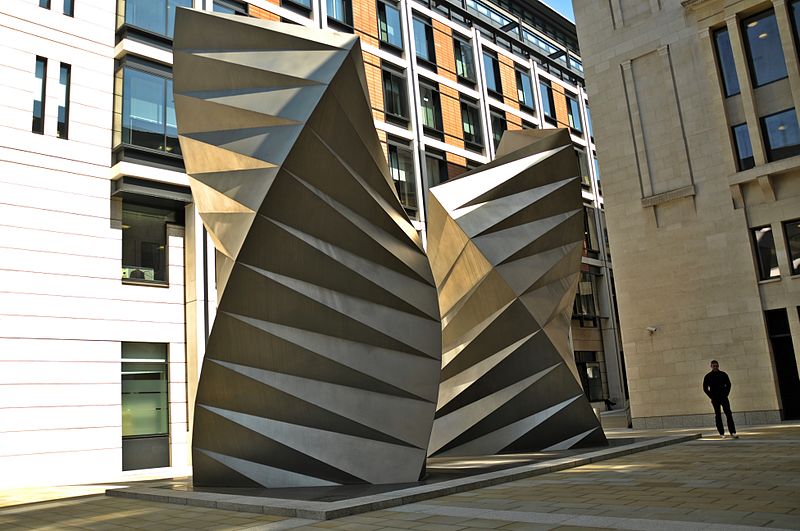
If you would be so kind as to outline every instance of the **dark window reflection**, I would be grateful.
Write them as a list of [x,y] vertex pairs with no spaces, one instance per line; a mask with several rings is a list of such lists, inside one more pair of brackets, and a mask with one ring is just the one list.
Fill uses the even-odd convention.
[[786,77],[787,71],[774,11],[771,9],[742,21],[742,25],[746,46],[749,64],[755,88]]
[[784,111],[762,118],[762,129],[764,134],[765,146],[767,150],[767,157],[769,161],[778,160],[798,155],[800,155],[800,130],[795,109],[789,109]]
[[741,124],[733,127],[733,133],[737,157],[738,170],[743,171],[755,167],[752,148],[747,124]]
[[124,71],[122,121],[122,143],[128,144],[180,155],[172,90],[172,80],[125,66]]
[[126,0],[125,7],[125,20],[126,24],[133,26],[161,35],[172,38],[174,29],[175,11],[177,7],[192,7],[192,0]]
[[718,61],[726,97],[735,95],[740,93],[740,90],[729,34],[727,29],[722,29],[714,33]]

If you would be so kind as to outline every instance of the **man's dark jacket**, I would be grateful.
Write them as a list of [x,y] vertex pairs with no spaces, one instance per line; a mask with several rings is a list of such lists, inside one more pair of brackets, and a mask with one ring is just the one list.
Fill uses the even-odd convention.
[[708,397],[713,400],[717,400],[725,398],[729,395],[731,388],[731,383],[729,377],[725,372],[719,370],[710,372],[704,377],[703,386],[703,390]]

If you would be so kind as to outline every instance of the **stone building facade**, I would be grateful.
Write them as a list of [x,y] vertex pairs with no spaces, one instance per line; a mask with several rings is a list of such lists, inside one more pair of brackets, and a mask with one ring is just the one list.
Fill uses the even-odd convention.
[[795,0],[717,0],[651,1],[613,0],[606,2],[575,2],[575,12],[594,117],[604,126],[596,131],[618,291],[623,347],[625,353],[634,427],[669,427],[712,423],[711,407],[700,386],[712,358],[716,358],[733,381],[731,401],[738,423],[756,424],[800,417],[800,402],[796,346],[800,346],[800,158],[798,50],[799,1]]

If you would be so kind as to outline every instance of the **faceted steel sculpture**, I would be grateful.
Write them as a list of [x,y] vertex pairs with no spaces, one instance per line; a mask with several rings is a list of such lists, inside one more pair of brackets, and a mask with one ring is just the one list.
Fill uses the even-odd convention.
[[417,481],[423,469],[434,414],[441,357],[441,328],[434,281],[418,236],[394,193],[388,167],[372,122],[359,41],[354,36],[247,18],[180,9],[177,15],[174,45],[174,90],[180,140],[196,206],[218,250],[217,290],[220,296],[216,320],[208,342],[196,401],[193,442],[194,484],[201,486],[323,486],[353,483],[393,483]]
[[496,160],[459,178],[431,189],[428,198],[428,252],[438,290],[443,329],[443,358],[437,410],[429,450],[430,455],[480,455],[562,449],[578,445],[606,445],[606,438],[579,384],[569,339],[571,312],[580,272],[584,227],[578,169],[568,131],[551,129],[505,132]]

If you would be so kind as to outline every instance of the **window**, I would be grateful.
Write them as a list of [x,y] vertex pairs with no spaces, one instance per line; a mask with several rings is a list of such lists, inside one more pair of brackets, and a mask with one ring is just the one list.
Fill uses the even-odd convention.
[[771,9],[742,21],[742,26],[745,38],[746,51],[754,87],[758,87],[777,80],[787,77],[787,71],[774,11]]
[[716,46],[717,59],[722,79],[726,98],[740,93],[740,89],[729,35],[728,30],[725,28],[719,30],[714,33],[714,39]]
[[580,173],[581,177],[581,184],[586,188],[591,188],[591,178],[589,169],[588,162],[586,155],[583,151],[576,149],[575,152],[578,160]]
[[800,274],[800,219],[784,223],[784,229],[788,250],[789,261],[792,275],[796,275]]
[[588,351],[575,351],[575,357],[576,365],[584,391],[589,401],[600,401],[604,400],[601,371],[601,366],[598,361],[596,352]]
[[177,7],[192,7],[192,0],[125,0],[125,24],[169,38],[173,36],[175,12]]
[[772,230],[770,226],[765,226],[752,229],[760,279],[765,280],[773,278],[778,278],[780,275]]
[[384,68],[382,72],[383,80],[384,102],[384,109],[387,114],[388,119],[394,118],[406,126],[408,122],[407,100],[406,91],[406,78],[401,74],[388,68]]
[[553,122],[556,120],[555,111],[555,107],[552,88],[549,83],[544,82],[540,82],[540,89],[542,100],[542,112],[545,118]]
[[744,171],[755,166],[748,128],[746,123],[735,125],[732,129],[737,159],[737,166],[740,171]]
[[398,196],[402,205],[411,217],[416,217],[416,213],[418,206],[416,192],[416,183],[412,151],[407,146],[396,141],[390,140],[388,144],[388,161],[391,175],[394,182]]
[[435,45],[433,35],[433,30],[430,21],[416,16],[414,16],[413,21],[414,43],[415,41],[416,55],[418,58],[431,63],[435,63]]
[[240,3],[229,0],[214,0],[213,5],[213,11],[219,13],[244,16],[248,16],[248,14],[246,6]]
[[580,319],[580,327],[597,327],[597,315],[594,295],[592,275],[586,272],[581,272],[581,277],[573,307],[573,318]]
[[352,26],[352,7],[351,0],[327,0],[327,14],[328,18],[347,26]]
[[461,101],[461,114],[464,138],[467,148],[477,151],[482,151],[483,145],[482,129],[478,104],[474,102],[463,99]]
[[168,282],[167,271],[167,247],[166,224],[178,222],[177,212],[141,205],[124,202],[122,216],[122,278],[129,281],[152,283],[164,283]]
[[593,258],[597,258],[599,255],[599,241],[597,231],[595,213],[595,209],[592,207],[584,205],[583,207],[584,213],[584,244],[586,255]]
[[387,44],[402,50],[403,47],[401,27],[400,12],[396,5],[385,2],[381,0],[377,4],[379,37],[382,44]]
[[[281,6],[293,11],[301,14],[306,17],[310,16],[312,8],[311,0],[281,0]],[[282,22],[291,23],[297,23],[286,19],[285,21],[283,17],[281,19]]]
[[47,9],[50,9],[50,0],[39,0],[39,7]]
[[431,86],[420,83],[420,90],[422,117],[423,124],[427,133],[433,132],[441,134],[443,130],[440,97],[438,90]]
[[501,114],[492,111],[491,116],[491,127],[493,138],[493,143],[496,150],[502,138],[503,133],[507,128],[507,124],[504,116]]
[[436,186],[448,180],[448,174],[447,165],[443,154],[427,151],[425,155],[426,173],[427,175],[428,187]]
[[516,72],[516,81],[518,96],[518,100],[521,106],[525,107],[532,110],[534,107],[534,101],[532,91],[531,77],[527,72],[517,69]]
[[590,138],[594,139],[593,126],[591,116],[590,109],[587,104],[585,107],[587,123],[587,127],[589,132]]
[[486,78],[487,88],[489,91],[501,96],[502,94],[502,89],[499,65],[498,61],[496,57],[486,52],[483,52],[483,59]]
[[128,470],[169,466],[169,433],[168,364],[167,345],[158,343],[122,343],[121,397],[123,470]]
[[454,38],[454,51],[456,67],[456,72],[458,77],[474,83],[476,78],[475,73],[475,67],[472,47],[470,43],[459,38]]
[[795,109],[790,109],[768,116],[761,118],[762,128],[765,138],[765,147],[767,151],[767,160],[772,161],[778,160],[798,155],[800,155],[800,130]]
[[35,80],[33,92],[34,97],[33,108],[32,133],[44,134],[44,122],[46,95],[46,81],[47,59],[37,56],[35,63]]
[[57,136],[64,139],[68,139],[68,131],[70,92],[71,70],[71,66],[62,62],[60,66],[59,83],[59,95]]
[[180,154],[180,146],[178,141],[171,79],[153,73],[126,65],[123,70],[121,143],[174,154]]
[[65,16],[73,17],[74,15],[74,1],[72,0],[64,0],[63,8],[63,12]]
[[570,128],[582,135],[583,129],[580,113],[580,108],[578,100],[574,97],[566,95],[568,119]]

